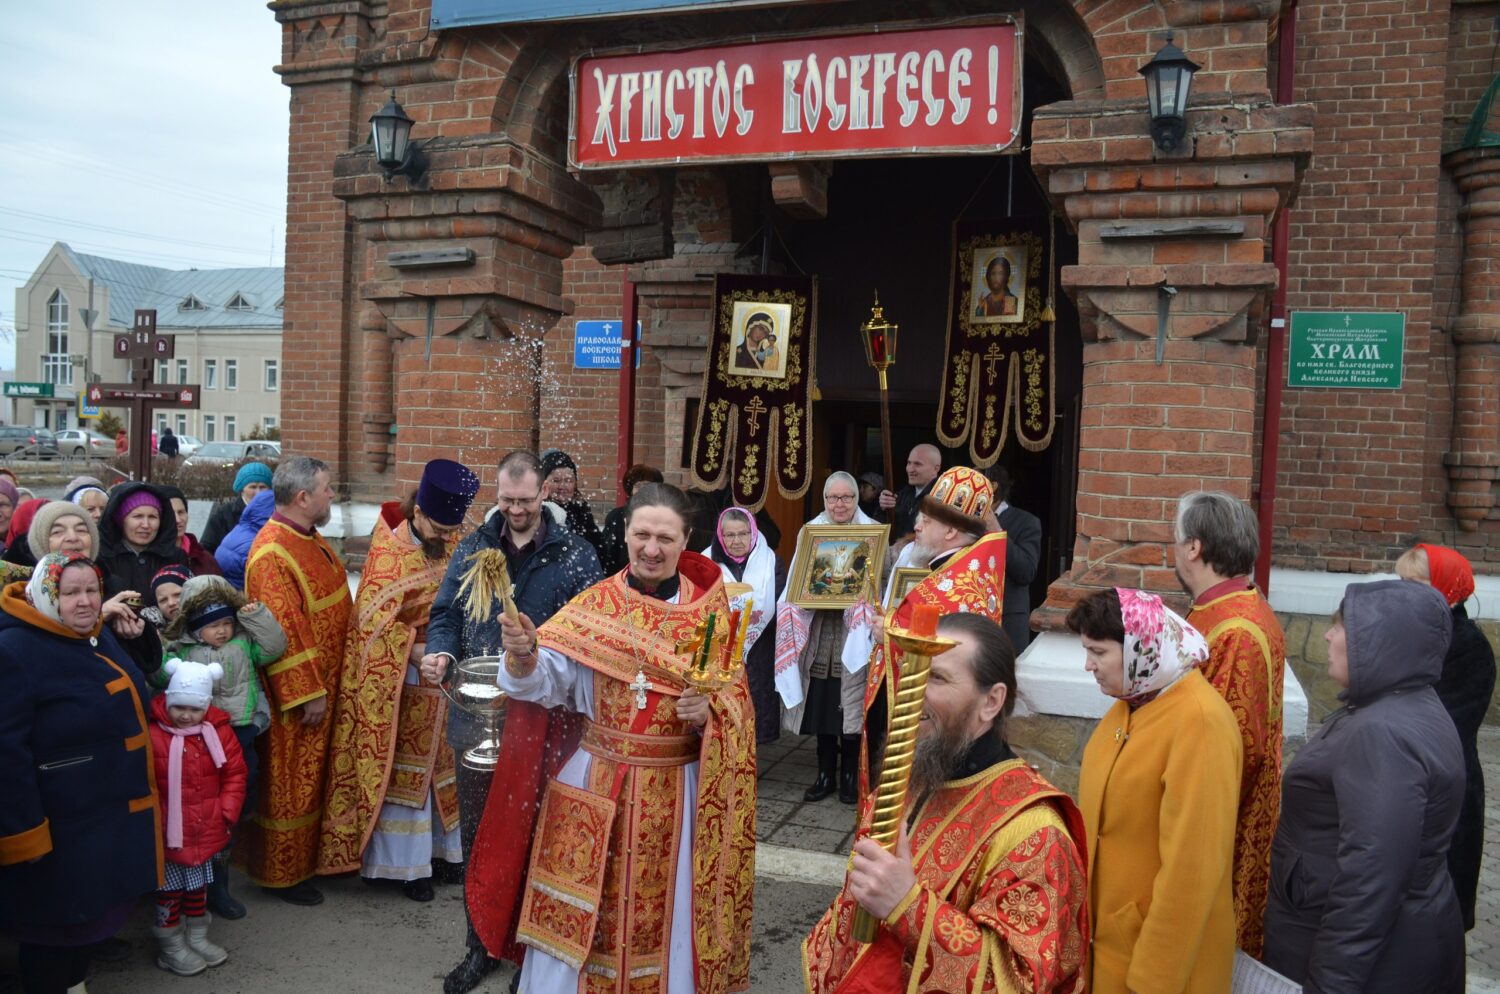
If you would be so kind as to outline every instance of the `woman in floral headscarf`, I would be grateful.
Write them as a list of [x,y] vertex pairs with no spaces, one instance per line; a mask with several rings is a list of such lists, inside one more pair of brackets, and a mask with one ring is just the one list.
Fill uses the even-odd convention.
[[1079,602],[1066,617],[1069,629],[1082,637],[1088,671],[1115,702],[1098,725],[1085,750],[1078,792],[1087,830],[1093,942],[1088,969],[1092,994],[1156,991],[1220,994],[1230,988],[1237,930],[1230,886],[1241,770],[1241,741],[1235,716],[1198,669],[1210,655],[1204,637],[1153,594],[1120,588],[1099,591]]
[[117,606],[107,611],[101,601],[102,576],[94,563],[79,553],[50,553],[42,557],[29,581],[12,583],[0,591],[0,799],[0,931],[19,941],[23,990],[60,992],[82,983],[88,962],[84,947],[109,937],[120,927],[136,898],[159,887],[161,867],[156,824],[157,801],[146,722],[147,691],[141,674],[105,623],[139,628],[143,623]]

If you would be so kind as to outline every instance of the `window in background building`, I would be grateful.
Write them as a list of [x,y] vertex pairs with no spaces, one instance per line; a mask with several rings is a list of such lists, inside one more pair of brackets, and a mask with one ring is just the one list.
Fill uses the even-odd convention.
[[269,359],[264,361],[264,389],[269,392],[279,391],[279,361],[275,359]]
[[207,310],[206,304],[194,295],[190,294],[180,302],[179,309],[185,311],[200,311]]
[[203,389],[217,389],[218,385],[218,364],[216,359],[204,359],[204,370]]
[[224,378],[225,384],[224,389],[229,390],[237,390],[237,359],[224,359]]
[[278,425],[278,417],[267,416],[262,418],[262,425],[264,430],[269,431],[276,429]]
[[186,359],[176,359],[176,370],[177,374],[176,381],[178,385],[185,385],[189,382],[188,378],[189,374],[189,361]]
[[226,306],[226,310],[237,311],[252,311],[254,308],[250,301],[240,293],[235,293]]
[[176,426],[174,430],[178,435],[185,435],[187,432],[187,426],[188,420],[186,414],[176,414]]
[[159,412],[156,416],[156,421],[155,430],[158,436],[164,433],[168,423],[168,415]]
[[73,381],[73,371],[68,348],[69,307],[67,299],[59,289],[49,298],[47,308],[47,351],[42,355],[41,375],[44,382],[71,387]]
[[169,362],[166,360],[159,360],[156,365],[156,373],[155,382],[161,384],[165,384],[169,383]]
[[225,416],[223,420],[224,432],[224,441],[237,441],[237,418],[234,416]]
[[64,431],[70,428],[69,409],[63,408],[58,408],[56,415],[56,423],[54,427],[54,431]]
[[205,415],[203,418],[203,442],[206,443],[217,441],[215,417],[211,415]]

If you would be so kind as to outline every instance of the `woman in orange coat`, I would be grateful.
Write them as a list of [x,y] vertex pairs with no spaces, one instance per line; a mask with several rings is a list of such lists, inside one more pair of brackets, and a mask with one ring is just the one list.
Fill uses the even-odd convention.
[[1209,655],[1205,638],[1152,594],[1120,588],[1098,592],[1079,602],[1068,614],[1068,628],[1083,637],[1087,668],[1105,694],[1118,699],[1099,724],[1084,751],[1079,790],[1088,843],[1091,926],[1094,940],[1088,969],[1092,994],[1222,994],[1230,989],[1236,932],[1231,883],[1241,764],[1241,740],[1233,713],[1198,669]]

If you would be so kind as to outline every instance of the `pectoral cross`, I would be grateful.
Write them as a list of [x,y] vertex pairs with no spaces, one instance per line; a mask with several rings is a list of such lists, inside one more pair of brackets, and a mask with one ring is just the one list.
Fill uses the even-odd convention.
[[998,344],[992,342],[983,357],[987,370],[987,383],[992,386],[996,379],[996,364],[1005,358],[1004,352]]
[[644,710],[647,706],[647,692],[652,689],[652,685],[641,668],[632,682],[627,685],[629,689],[635,692],[637,710]]

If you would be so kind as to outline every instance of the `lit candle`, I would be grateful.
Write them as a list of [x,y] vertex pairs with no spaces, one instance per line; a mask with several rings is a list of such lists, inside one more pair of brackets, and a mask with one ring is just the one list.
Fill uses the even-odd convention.
[[911,633],[918,637],[931,637],[936,635],[937,624],[940,613],[938,605],[919,604],[914,606],[910,627]]

